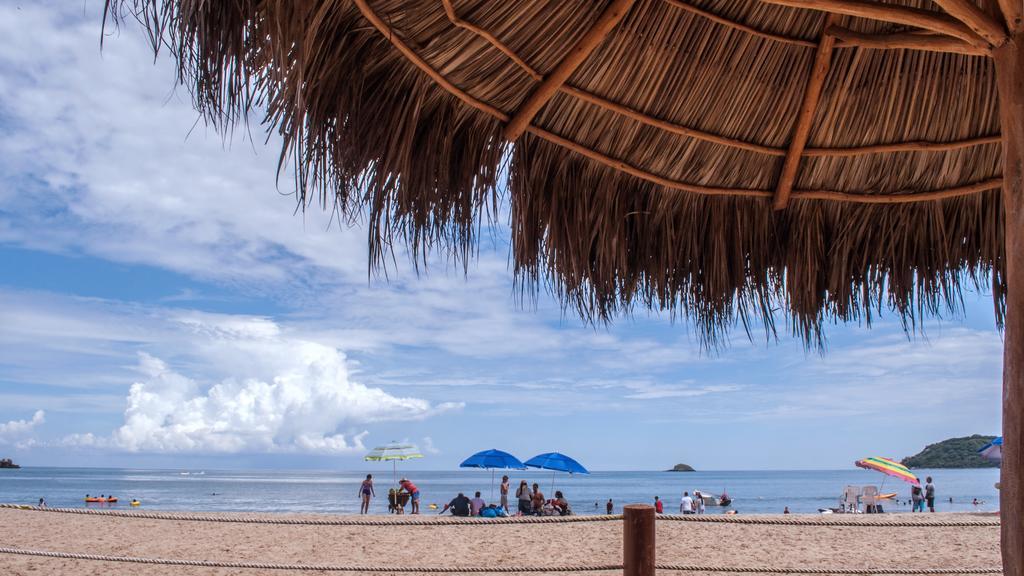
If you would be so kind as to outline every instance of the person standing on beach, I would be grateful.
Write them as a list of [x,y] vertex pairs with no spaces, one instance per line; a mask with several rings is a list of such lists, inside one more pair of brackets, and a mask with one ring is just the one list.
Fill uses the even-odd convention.
[[656,496],[654,497],[655,503],[655,510],[657,514],[661,514],[664,512],[663,503],[659,498],[660,497]]
[[531,499],[531,494],[527,482],[522,480],[516,492],[516,496],[518,500],[518,512],[523,515],[527,515],[531,513],[532,508]]
[[911,487],[911,494],[912,512],[923,512],[923,492],[920,486],[916,485]]
[[610,515],[613,514],[614,509],[613,500],[609,499],[606,504],[606,514]]
[[411,514],[419,514],[420,493],[417,487],[412,482],[405,478],[401,478],[400,485],[410,496],[410,500],[412,505]]
[[694,514],[693,505],[693,499],[689,495],[689,493],[684,491],[683,497],[682,497],[680,505],[680,512],[683,514]]
[[925,498],[929,511],[933,513],[935,512],[934,504],[935,498],[935,490],[932,479],[930,476],[926,478],[925,494]]
[[362,481],[360,489],[361,505],[360,514],[367,514],[371,498],[375,496],[372,478],[372,474],[367,474],[366,479]]
[[508,495],[510,486],[509,483],[509,478],[507,475],[503,475],[502,480],[500,487],[500,507],[507,511],[509,510],[508,503]]
[[705,513],[705,505],[703,495],[700,491],[695,491],[694,496],[694,505],[695,513],[699,515]]

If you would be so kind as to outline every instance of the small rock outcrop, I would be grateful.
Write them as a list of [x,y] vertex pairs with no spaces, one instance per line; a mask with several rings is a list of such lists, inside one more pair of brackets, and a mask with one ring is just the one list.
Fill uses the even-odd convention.
[[691,472],[696,471],[692,467],[686,464],[681,463],[666,471],[673,472]]

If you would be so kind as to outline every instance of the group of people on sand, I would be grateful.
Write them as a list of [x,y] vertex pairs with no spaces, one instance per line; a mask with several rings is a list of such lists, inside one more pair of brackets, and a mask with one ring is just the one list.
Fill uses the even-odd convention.
[[470,499],[461,492],[441,509],[439,515],[449,511],[455,516],[492,518],[514,516],[567,516],[573,513],[570,504],[561,491],[555,491],[553,498],[547,499],[536,482],[531,487],[525,480],[521,481],[514,495],[517,500],[517,510],[513,513],[509,506],[509,498],[511,489],[509,477],[504,475],[499,490],[499,502],[488,504],[483,500],[479,491],[475,492],[474,498]]
[[[517,489],[515,495],[517,499],[518,515],[549,516],[565,516],[573,514],[570,504],[561,491],[555,491],[553,499],[546,499],[537,483],[533,483],[532,487],[523,479]],[[502,485],[505,491],[502,495],[507,497],[508,477],[504,475]]]
[[489,505],[481,498],[481,492],[477,491],[472,499],[468,498],[461,492],[451,501],[445,505],[439,514],[442,514],[450,510],[453,516],[464,517],[480,517],[489,518],[508,517],[509,513],[505,508],[494,503]]
[[[389,513],[404,514],[406,505],[411,503],[411,514],[420,514],[420,491],[411,481],[403,477],[399,483],[399,488],[390,488],[388,495]],[[368,514],[371,500],[375,495],[372,474],[367,474],[360,486],[359,493],[361,500],[360,514]]]
[[[547,499],[536,482],[531,486],[523,479],[515,493],[518,502],[517,511],[513,513],[509,506],[510,486],[509,478],[506,474],[502,479],[500,490],[500,502],[488,504],[481,498],[480,492],[475,492],[475,497],[471,499],[461,492],[441,509],[439,515],[449,511],[457,516],[504,517],[514,515],[559,516],[573,515],[571,506],[561,491],[556,491],[553,498]],[[411,503],[411,514],[420,514],[420,491],[409,479],[401,478],[398,489],[392,488],[388,492],[389,513],[404,514],[406,505]],[[359,488],[359,496],[361,500],[360,514],[368,514],[371,500],[376,497],[372,474],[367,474]],[[437,509],[432,503],[431,508]]]

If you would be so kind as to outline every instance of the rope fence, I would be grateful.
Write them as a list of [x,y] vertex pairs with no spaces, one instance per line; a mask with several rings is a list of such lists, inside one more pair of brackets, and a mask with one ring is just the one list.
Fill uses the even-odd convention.
[[389,525],[422,526],[489,524],[564,523],[621,521],[623,552],[621,564],[610,564],[563,566],[466,566],[450,567],[395,565],[391,566],[316,564],[291,564],[243,561],[219,561],[134,557],[0,547],[0,554],[79,560],[212,568],[257,569],[267,571],[300,571],[374,573],[472,574],[598,572],[622,571],[623,576],[654,576],[657,570],[692,573],[758,574],[782,575],[893,576],[980,575],[1002,574],[1001,568],[839,568],[701,565],[656,563],[656,520],[673,521],[779,525],[884,526],[954,526],[958,527],[995,526],[1000,524],[987,519],[965,520],[939,520],[910,518],[913,522],[867,518],[854,520],[808,517],[758,517],[716,516],[712,517],[657,515],[650,505],[626,505],[621,515],[558,517],[521,517],[498,519],[439,517],[360,517],[311,519],[306,518],[264,517],[64,508],[43,508],[0,503],[0,508],[45,512],[145,519],[236,523],[326,526],[368,526]]
[[[257,517],[241,515],[94,509],[82,508],[42,508],[28,505],[0,504],[0,509],[13,509],[31,511],[158,520],[318,526],[388,526],[392,525],[415,526],[477,525],[500,524],[546,524],[621,521],[624,515],[549,516],[524,516],[502,518],[467,518],[448,516],[365,516],[310,518],[297,518],[265,516]],[[657,515],[656,520],[667,522],[725,523],[784,526],[893,527],[999,527],[999,518],[977,517],[952,519],[948,517],[932,518],[928,515],[894,514],[887,515],[829,515],[811,516]]]
[[[216,568],[365,573],[408,573],[441,574],[471,573],[484,574],[513,573],[551,573],[623,571],[624,565],[560,566],[510,566],[488,567],[467,566],[457,567],[395,566],[342,565],[324,564],[294,564],[255,562],[216,561],[114,556],[0,547],[0,554],[5,554],[52,558],[140,564]],[[751,574],[835,575],[840,576],[925,576],[1002,574],[1002,568],[959,569],[953,568],[927,569],[885,568],[824,568],[732,567],[671,564],[657,564],[656,569],[664,571]]]

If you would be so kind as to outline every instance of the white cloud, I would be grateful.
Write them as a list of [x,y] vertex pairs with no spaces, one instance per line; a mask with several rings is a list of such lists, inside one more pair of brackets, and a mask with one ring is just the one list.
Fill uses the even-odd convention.
[[153,265],[207,279],[254,285],[265,281],[298,285],[325,280],[312,277],[315,268],[330,270],[332,276],[365,281],[366,249],[362,231],[337,226],[327,234],[331,214],[315,209],[295,217],[295,198],[280,193],[275,184],[278,138],[265,145],[257,130],[253,143],[239,134],[227,140],[199,124],[186,90],[174,87],[173,63],[163,56],[154,64],[138,26],[127,26],[118,36],[107,38],[101,54],[99,46],[102,3],[51,3],[0,6],[0,35],[7,39],[0,51],[0,116],[5,136],[0,143],[0,208],[13,215],[0,224],[0,240],[49,251],[83,252],[115,261]]
[[0,442],[9,442],[14,439],[23,437],[29,434],[37,427],[45,422],[45,412],[42,410],[37,410],[30,419],[12,420],[5,423],[0,423]]
[[[377,422],[418,420],[463,407],[458,402],[433,405],[424,399],[393,396],[380,389],[368,387],[351,379],[344,354],[333,347],[284,334],[279,326],[270,320],[194,313],[178,320],[201,341],[199,356],[209,362],[221,362],[217,369],[234,374],[214,383],[204,383],[174,371],[165,361],[141,352],[138,368],[143,377],[129,388],[123,425],[112,434],[111,445],[129,451],[186,452],[289,452],[347,453],[364,450],[363,440],[369,432],[358,427]],[[93,438],[84,437],[84,442],[95,442]]]
[[435,455],[442,453],[434,444],[432,437],[428,436],[422,437],[422,442],[420,446],[423,452],[428,454]]

